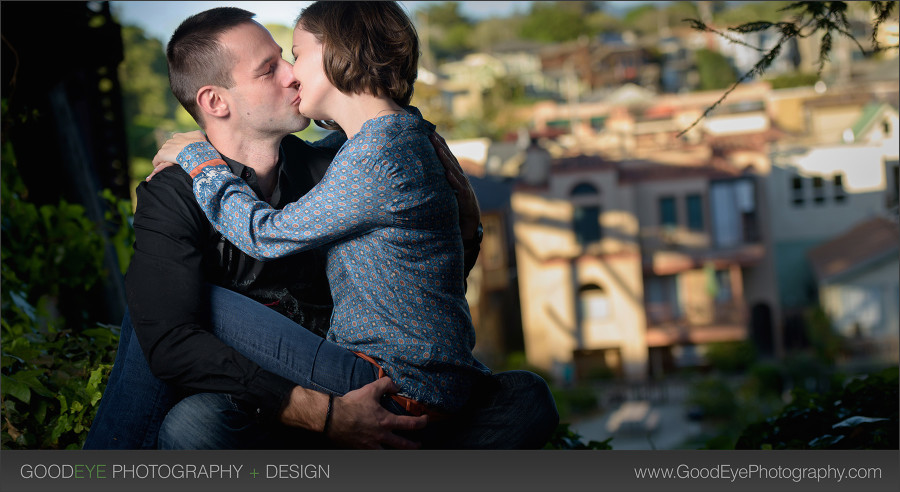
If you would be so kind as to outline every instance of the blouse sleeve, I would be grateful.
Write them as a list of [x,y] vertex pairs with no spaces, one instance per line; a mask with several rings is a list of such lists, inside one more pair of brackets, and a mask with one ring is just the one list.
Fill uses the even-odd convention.
[[321,182],[299,200],[277,210],[258,198],[245,182],[233,174],[215,149],[207,141],[188,145],[178,156],[178,163],[194,178],[193,190],[199,204],[214,227],[240,249],[260,260],[278,258],[364,233],[375,228],[392,225],[393,217],[390,211],[392,202],[390,186],[381,177],[365,172],[365,162],[359,163],[349,159],[336,159],[329,168]]

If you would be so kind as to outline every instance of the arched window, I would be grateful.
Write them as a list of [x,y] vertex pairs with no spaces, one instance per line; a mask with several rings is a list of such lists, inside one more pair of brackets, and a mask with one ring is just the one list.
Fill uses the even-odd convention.
[[588,196],[595,196],[599,195],[599,191],[594,185],[587,183],[580,183],[575,185],[570,193],[571,197]]
[[606,291],[596,284],[588,284],[579,288],[579,304],[583,321],[597,321],[609,319],[611,312],[610,305],[610,301]]

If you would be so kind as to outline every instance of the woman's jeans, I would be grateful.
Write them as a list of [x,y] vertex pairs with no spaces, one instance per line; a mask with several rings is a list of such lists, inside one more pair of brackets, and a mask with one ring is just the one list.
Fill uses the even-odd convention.
[[[328,447],[319,434],[299,431],[306,438],[300,443],[294,431],[283,427],[261,429],[253,416],[239,408],[225,394],[201,394],[188,397],[176,405],[176,393],[170,386],[153,376],[136,339],[128,315],[123,321],[119,350],[108,384],[85,444],[85,449],[150,449],[158,447],[229,448]],[[216,336],[265,369],[309,389],[340,395],[374,381],[377,376],[374,366],[349,351],[321,338],[267,307],[235,292],[219,287],[211,287],[210,292],[211,325]],[[425,434],[426,446],[446,448],[497,449],[540,448],[558,424],[558,415],[547,385],[540,377],[525,371],[511,371],[486,378],[473,389],[473,396],[460,413],[448,421],[429,424]],[[191,437],[186,429],[205,429]],[[284,436],[291,436],[282,446]]]

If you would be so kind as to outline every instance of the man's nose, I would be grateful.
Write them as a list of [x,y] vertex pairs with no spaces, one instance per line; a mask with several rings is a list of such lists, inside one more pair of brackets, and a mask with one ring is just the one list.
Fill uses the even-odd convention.
[[282,59],[280,67],[284,87],[289,88],[296,88],[299,86],[299,82],[294,78],[292,70],[293,70],[293,66],[286,60]]

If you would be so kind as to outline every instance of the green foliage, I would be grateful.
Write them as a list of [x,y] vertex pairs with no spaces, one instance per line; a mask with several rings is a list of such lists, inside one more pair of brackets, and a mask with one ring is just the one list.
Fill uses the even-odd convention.
[[[5,141],[3,148],[2,193],[0,197],[2,232],[2,288],[0,292],[0,337],[3,341],[0,362],[0,404],[3,415],[0,440],[4,449],[80,449],[97,406],[118,344],[118,328],[88,321],[84,307],[105,275],[102,266],[104,247],[98,226],[86,218],[83,207],[65,202],[38,207],[27,201],[28,192],[18,175],[12,145]],[[106,219],[114,226],[111,234],[118,248],[127,243],[130,251],[130,204],[116,200]],[[120,260],[127,262],[130,255],[121,255]]]
[[828,365],[833,364],[836,360],[841,350],[843,344],[840,336],[833,331],[831,320],[822,308],[817,306],[805,313],[805,321],[806,334],[817,358]]
[[132,204],[130,200],[119,199],[108,189],[104,189],[101,193],[102,198],[106,201],[107,207],[104,217],[109,227],[108,235],[117,255],[120,272],[125,274],[133,254],[134,232],[132,224]]
[[756,361],[757,355],[756,350],[752,342],[746,341],[738,341],[736,342],[729,342],[713,343],[708,346],[705,356],[711,367],[722,372],[731,373],[741,372],[747,369]]
[[623,26],[640,34],[648,34],[658,30],[658,8],[652,4],[644,4],[633,8],[626,13],[622,20]]
[[597,441],[591,440],[586,443],[582,441],[580,435],[569,429],[569,424],[559,424],[559,425],[544,448],[548,450],[609,450],[613,449],[611,445],[612,437],[602,441]]
[[787,1],[767,1],[765,2],[743,2],[730,9],[725,9],[714,14],[713,18],[716,23],[720,25],[736,25],[745,23],[749,18],[758,21],[777,22],[783,19],[786,15],[783,10],[793,2]]
[[576,388],[552,389],[553,398],[556,402],[556,408],[561,419],[567,419],[573,415],[583,414],[597,410],[598,406],[597,396],[594,391],[588,388],[574,387]]
[[785,376],[780,366],[772,363],[760,363],[753,365],[750,369],[750,375],[751,385],[756,389],[755,393],[760,397],[766,397],[779,398],[784,390],[785,386]]
[[793,72],[792,73],[782,74],[772,78],[767,79],[771,85],[773,89],[781,89],[799,87],[806,87],[813,86],[819,79],[819,75],[811,73]]
[[735,83],[737,79],[735,71],[730,62],[725,56],[718,52],[705,49],[695,51],[696,63],[700,81],[700,90],[706,90],[723,89]]
[[577,387],[572,388],[552,388],[551,392],[556,403],[558,412],[562,420],[566,420],[575,415],[589,413],[597,410],[599,406],[597,396],[591,388]]
[[430,48],[438,60],[443,60],[461,57],[473,47],[472,40],[473,22],[461,13],[458,2],[436,2],[430,3],[417,13],[420,25],[419,36],[427,36],[427,40],[423,40]]
[[7,187],[7,179],[13,180],[17,179],[11,145],[7,143],[4,149],[2,212],[2,249],[0,253],[4,267],[4,290],[15,284],[23,291],[25,299],[33,303],[42,295],[55,298],[64,290],[74,290],[87,291],[101,278],[103,242],[97,232],[97,226],[85,217],[83,206],[61,200],[57,206],[47,205],[39,207],[20,198],[24,192],[16,193],[9,188],[22,185],[11,182]]
[[7,288],[7,270],[5,262],[3,266],[4,287],[2,294],[2,329],[3,347],[1,369],[0,395],[2,399],[3,422],[0,440],[4,449],[79,449],[85,438],[102,393],[118,342],[118,327],[97,324],[88,329],[64,328],[65,322],[48,312],[46,302],[34,307],[24,299],[21,293]]
[[736,395],[734,391],[726,381],[717,377],[708,377],[695,382],[691,385],[687,401],[689,405],[701,410],[704,418],[714,419],[726,419],[733,416],[738,407]]
[[737,449],[896,449],[900,448],[898,421],[898,367],[893,367],[861,378],[853,379],[844,387],[821,394],[809,392],[799,388],[794,390],[792,402],[777,415],[748,426],[737,441]]
[[450,138],[459,139],[487,137],[496,141],[501,140],[502,132],[487,118],[482,118],[468,117],[455,122],[451,130]]
[[146,126],[154,126],[160,122],[174,117],[174,109],[177,104],[169,89],[167,65],[162,42],[152,37],[147,37],[140,27],[124,25],[122,29],[122,34],[125,58],[119,67],[119,77],[123,92],[123,101],[125,114],[134,117],[141,116]]
[[587,24],[591,32],[596,33],[622,32],[624,29],[620,20],[613,16],[601,11],[590,13],[586,18]]
[[550,43],[567,41],[576,39],[580,36],[591,34],[591,30],[587,22],[584,11],[573,7],[565,8],[565,4],[582,4],[586,2],[534,2],[530,13],[524,21],[519,31],[521,38]]
[[519,39],[518,35],[525,20],[524,17],[519,16],[507,18],[492,18],[483,20],[473,27],[472,36],[472,43],[475,49],[482,51],[488,51],[494,46],[500,43],[514,41]]
[[130,173],[133,179],[133,187],[149,174],[141,166],[154,156],[167,133],[175,131],[189,131],[198,129],[197,125],[176,100],[170,89],[164,47],[160,40],[147,36],[140,27],[125,25],[122,29],[124,56],[118,72],[122,90],[123,110],[126,122]]

